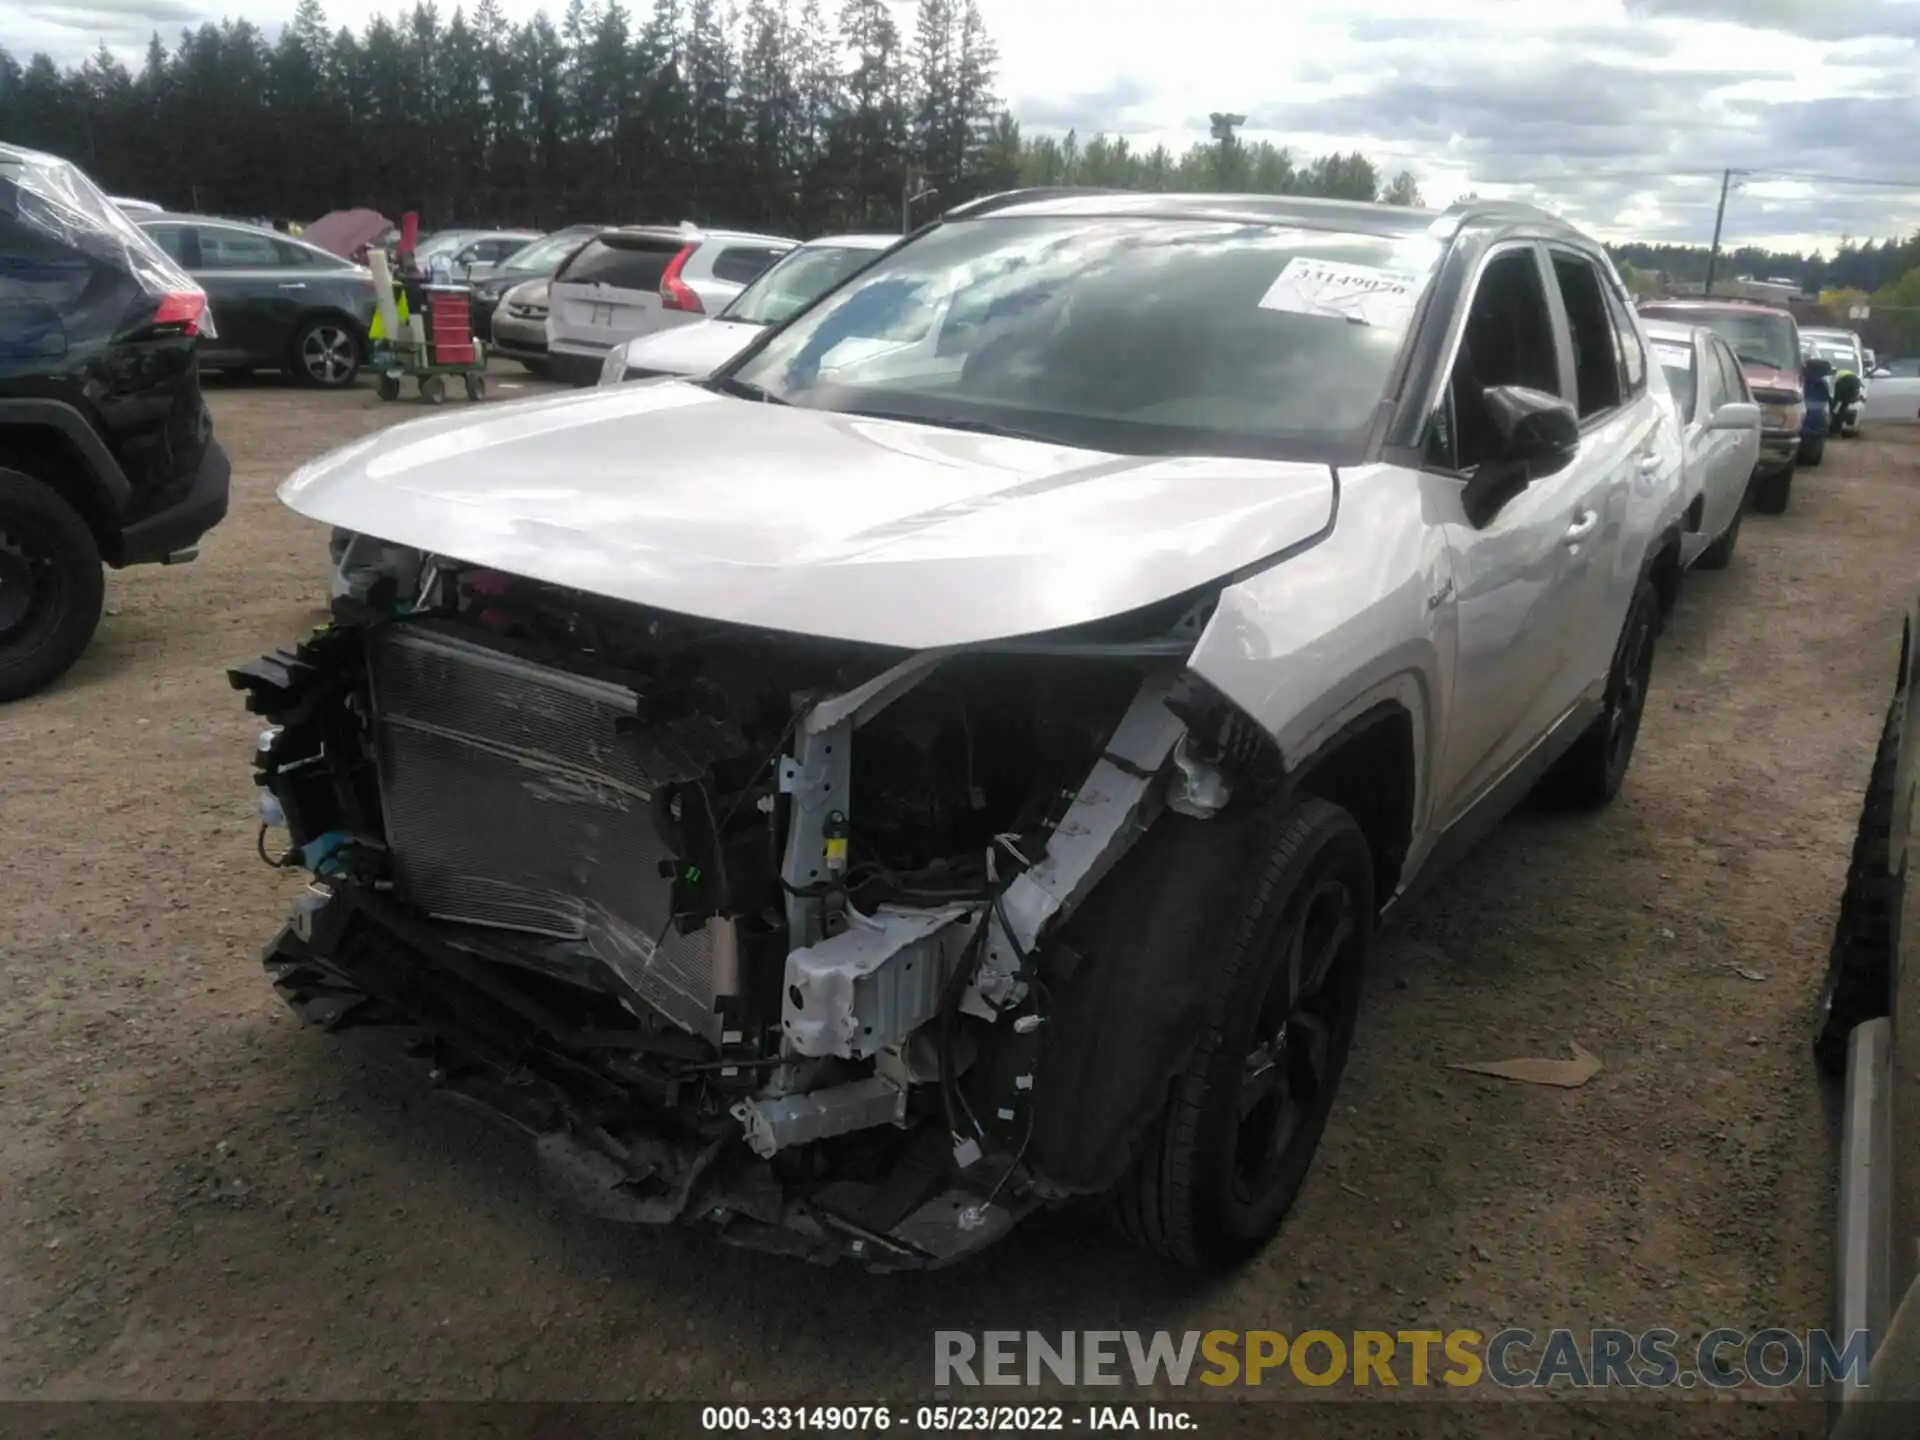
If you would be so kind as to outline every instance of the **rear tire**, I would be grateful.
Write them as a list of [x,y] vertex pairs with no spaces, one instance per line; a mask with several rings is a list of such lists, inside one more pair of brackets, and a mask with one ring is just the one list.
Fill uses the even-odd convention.
[[486,381],[484,376],[476,374],[464,376],[464,386],[467,399],[471,402],[479,402],[484,400],[486,396]]
[[1755,478],[1753,494],[1753,509],[1760,513],[1773,515],[1784,514],[1788,508],[1794,468],[1789,465],[1773,472],[1759,475]]
[[1375,918],[1373,862],[1365,837],[1349,812],[1321,799],[1255,818],[1244,852],[1251,862],[1220,887],[1220,900],[1238,913],[1224,954],[1196,954],[1193,962],[1208,978],[1207,1020],[1131,1168],[1109,1197],[1114,1221],[1132,1242],[1187,1267],[1217,1270],[1256,1252],[1278,1229],[1304,1181],[1326,1123],[1354,1033]]
[[0,469],[0,702],[22,698],[47,686],[73,665],[91,642],[104,608],[105,585],[99,548],[84,518],[54,490],[36,478],[14,469]]
[[401,393],[400,381],[391,375],[381,374],[376,381],[376,392],[380,400],[384,402],[397,401]]
[[1889,1014],[1898,919],[1906,875],[1889,871],[1899,754],[1907,697],[1905,690],[1896,693],[1888,709],[1865,792],[1831,948],[1828,968],[1817,1004],[1813,1049],[1817,1065],[1829,1075],[1844,1075],[1849,1035],[1859,1023]]
[[1819,467],[1823,457],[1826,436],[1822,436],[1802,441],[1798,454],[1798,463],[1809,468]]
[[422,400],[427,404],[436,406],[444,403],[446,396],[445,380],[439,375],[427,375],[419,379],[419,392]]
[[1627,773],[1645,707],[1662,609],[1652,581],[1643,580],[1636,592],[1609,671],[1602,712],[1546,776],[1542,786],[1543,797],[1564,809],[1598,810],[1616,797]]

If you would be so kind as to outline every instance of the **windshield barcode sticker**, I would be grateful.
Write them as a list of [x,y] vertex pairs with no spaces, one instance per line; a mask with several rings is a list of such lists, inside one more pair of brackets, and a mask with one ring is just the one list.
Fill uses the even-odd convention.
[[1286,265],[1258,303],[1262,309],[1343,319],[1355,323],[1399,329],[1411,322],[1421,278],[1411,273],[1297,256]]

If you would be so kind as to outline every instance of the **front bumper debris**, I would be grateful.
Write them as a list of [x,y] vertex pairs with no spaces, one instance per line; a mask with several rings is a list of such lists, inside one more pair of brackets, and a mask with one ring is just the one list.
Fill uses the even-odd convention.
[[341,885],[330,893],[317,886],[303,895],[290,922],[267,948],[263,960],[278,993],[304,1022],[329,1031],[378,1026],[397,1032],[401,1052],[423,1062],[431,1088],[530,1139],[546,1185],[575,1208],[607,1220],[647,1225],[704,1224],[729,1243],[830,1264],[847,1257],[875,1270],[930,1268],[958,1261],[1000,1239],[1036,1202],[1003,1200],[986,1203],[973,1191],[952,1184],[949,1160],[932,1129],[875,1185],[838,1180],[814,1189],[799,1169],[772,1164],[748,1146],[737,1121],[706,1135],[665,1129],[597,1060],[594,1051],[613,1037],[573,1033],[497,975],[480,939],[457,944],[357,885]]

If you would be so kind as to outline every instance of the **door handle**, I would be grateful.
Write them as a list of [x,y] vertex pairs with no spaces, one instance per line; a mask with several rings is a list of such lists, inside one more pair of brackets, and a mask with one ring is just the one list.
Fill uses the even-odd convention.
[[1654,475],[1661,467],[1662,461],[1660,455],[1653,453],[1643,455],[1639,460],[1638,465],[1639,472],[1643,475]]
[[1598,527],[1600,516],[1598,510],[1585,510],[1578,514],[1565,533],[1564,542],[1569,545],[1575,545],[1589,537]]
[[283,282],[279,284],[278,288],[284,290],[302,290],[307,288],[305,282]]

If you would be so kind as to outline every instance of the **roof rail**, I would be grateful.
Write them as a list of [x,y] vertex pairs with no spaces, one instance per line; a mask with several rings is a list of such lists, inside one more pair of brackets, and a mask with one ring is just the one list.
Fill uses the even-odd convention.
[[1111,187],[1069,186],[1039,186],[1005,191],[968,201],[943,212],[943,218],[969,218],[986,214],[1018,204],[1081,196],[1133,194],[1137,192]]
[[1537,205],[1505,199],[1470,199],[1454,201],[1442,214],[1462,217],[1483,215],[1545,220],[1558,225],[1566,225],[1566,221]]

